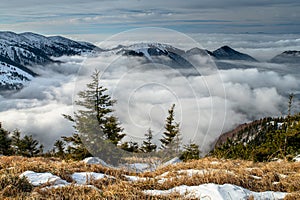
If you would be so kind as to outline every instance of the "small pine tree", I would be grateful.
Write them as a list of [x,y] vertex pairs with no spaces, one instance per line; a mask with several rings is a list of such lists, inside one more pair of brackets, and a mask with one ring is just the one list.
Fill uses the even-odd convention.
[[0,125],[0,154],[7,155],[11,154],[11,150],[10,147],[11,143],[11,139],[9,137],[9,132],[3,129],[1,125],[1,122]]
[[135,142],[129,141],[131,142],[126,142],[122,143],[121,148],[122,149],[128,152],[138,153],[139,151],[139,146],[137,142]]
[[42,151],[43,147],[42,145],[38,146],[39,144],[39,142],[37,140],[33,139],[32,135],[28,136],[26,134],[21,141],[20,147],[19,147],[21,155],[29,157],[31,157],[39,155],[43,153]]
[[163,138],[161,139],[160,140],[162,144],[161,149],[165,149],[169,147],[168,146],[179,133],[179,123],[174,122],[174,111],[175,105],[174,103],[168,111],[169,114],[166,120],[165,129]]
[[60,140],[56,140],[54,144],[54,150],[55,156],[57,156],[61,158],[64,158],[65,157],[65,153],[64,148],[65,150],[65,145],[64,141]]
[[198,145],[194,143],[190,143],[189,145],[184,145],[184,150],[179,158],[184,161],[186,161],[192,159],[199,159],[200,152],[199,147]]
[[145,134],[146,138],[146,141],[143,141],[142,148],[141,146],[141,151],[147,153],[155,151],[157,147],[157,145],[152,143],[153,136],[152,131],[149,127],[148,131],[149,132]]
[[12,145],[13,153],[16,155],[21,155],[21,132],[18,130],[14,130],[16,131],[13,131],[12,135],[11,139],[12,137],[12,142],[11,147]]
[[291,115],[292,106],[294,95],[292,92],[289,96],[288,107],[288,117],[292,116]]
[[68,144],[67,151],[67,157],[70,158],[78,160],[81,160],[87,157],[91,156],[91,155],[88,150],[87,150],[80,137],[79,134],[74,133],[72,136],[68,137],[63,136],[62,138],[64,142],[65,142]]

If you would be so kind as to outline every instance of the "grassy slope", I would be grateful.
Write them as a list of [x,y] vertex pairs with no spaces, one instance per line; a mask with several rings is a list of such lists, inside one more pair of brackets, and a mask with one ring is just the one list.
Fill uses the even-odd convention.
[[[0,199],[92,199],[173,199],[179,196],[175,195],[167,197],[150,197],[143,194],[141,190],[152,189],[167,189],[184,184],[187,185],[197,185],[205,183],[214,183],[221,184],[228,183],[233,184],[247,188],[253,191],[267,191],[267,190],[288,192],[293,194],[286,197],[286,199],[295,199],[300,198],[300,163],[284,161],[278,162],[254,163],[250,161],[236,160],[223,160],[210,157],[157,169],[156,171],[139,174],[142,177],[148,177],[148,180],[139,182],[128,182],[123,176],[126,172],[119,170],[114,170],[97,165],[88,165],[82,162],[67,161],[51,158],[28,158],[12,156],[10,157],[0,157],[0,172],[1,176],[0,181]],[[18,186],[10,181],[13,177],[17,177],[26,170],[31,170],[37,172],[50,172],[72,183],[71,173],[76,172],[102,172],[116,177],[116,180],[112,180],[104,179],[90,182],[98,189],[87,187],[71,185],[67,187],[47,190],[43,189],[44,186],[30,188],[25,182],[21,182]],[[208,172],[204,174],[196,174],[191,177],[184,173],[179,175],[177,171],[186,169],[206,169]],[[166,172],[169,172],[164,183],[158,183],[158,176]],[[255,176],[261,177],[261,179],[254,179]]]

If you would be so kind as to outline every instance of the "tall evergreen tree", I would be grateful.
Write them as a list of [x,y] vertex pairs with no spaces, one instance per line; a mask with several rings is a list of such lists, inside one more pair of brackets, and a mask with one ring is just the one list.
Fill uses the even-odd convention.
[[161,149],[165,149],[168,148],[168,147],[176,136],[179,134],[179,123],[176,123],[174,120],[174,111],[175,105],[174,103],[168,111],[169,114],[166,120],[166,122],[165,127],[164,125],[165,130],[163,133],[164,135],[162,139],[160,139],[160,140],[162,144]]
[[99,137],[104,140],[108,140],[116,146],[122,138],[126,135],[122,133],[123,130],[120,125],[117,118],[113,114],[113,106],[116,102],[107,93],[107,89],[100,85],[100,71],[96,71],[91,76],[92,80],[91,83],[87,84],[87,89],[79,92],[78,95],[79,99],[74,103],[78,106],[82,108],[75,113],[75,120],[68,116],[64,116],[69,120],[75,122],[75,126],[76,130],[80,133],[80,136],[87,137],[87,141],[92,141]]
[[[77,112],[74,113],[74,118],[64,115],[64,117],[74,123],[74,128],[76,129],[76,133],[72,135],[73,139],[69,138],[66,138],[63,140],[77,143],[77,147],[80,149],[75,150],[74,147],[68,149],[74,153],[79,153],[79,157],[90,154],[86,152],[90,151],[98,155],[96,156],[107,157],[112,157],[116,156],[112,153],[112,149],[120,144],[120,142],[125,135],[126,134],[122,133],[123,129],[120,125],[117,118],[113,114],[113,106],[116,102],[107,93],[107,89],[100,85],[100,71],[96,71],[91,75],[92,81],[88,84],[86,89],[78,93],[78,99],[75,103],[79,108]],[[83,144],[89,144],[86,149]]]
[[149,128],[147,133],[145,134],[146,138],[145,142],[144,140],[141,148],[141,151],[147,153],[155,151],[157,147],[157,145],[152,143],[153,136],[151,128]]

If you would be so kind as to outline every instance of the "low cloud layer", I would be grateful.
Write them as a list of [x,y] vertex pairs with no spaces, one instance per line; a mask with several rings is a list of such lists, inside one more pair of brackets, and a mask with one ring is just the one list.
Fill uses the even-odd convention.
[[[32,134],[49,149],[57,138],[63,135],[71,135],[73,131],[71,124],[63,118],[60,114],[73,114],[73,96],[79,91],[85,88],[85,83],[89,82],[91,73],[97,68],[102,72],[101,84],[109,89],[109,93],[117,102],[115,109],[117,115],[125,130],[128,139],[142,141],[149,126],[153,129],[155,135],[154,139],[158,142],[163,131],[164,122],[169,108],[174,103],[176,104],[175,115],[176,120],[181,123],[181,132],[186,144],[190,139],[199,144],[204,152],[208,151],[213,143],[221,133],[230,130],[239,124],[267,116],[281,116],[287,113],[288,94],[292,92],[299,92],[300,84],[297,70],[291,69],[287,66],[275,65],[270,69],[268,63],[258,64],[257,68],[221,70],[200,76],[184,76],[179,71],[168,66],[158,65],[142,65],[143,58],[130,58],[106,54],[106,55],[88,59],[79,57],[64,57],[65,64],[34,68],[41,76],[31,81],[23,90],[8,97],[0,97],[1,104],[0,111],[0,120],[5,128],[13,131],[16,127],[26,134]],[[293,108],[294,112],[299,111],[299,102],[295,101]],[[79,108],[75,106],[75,110]]]

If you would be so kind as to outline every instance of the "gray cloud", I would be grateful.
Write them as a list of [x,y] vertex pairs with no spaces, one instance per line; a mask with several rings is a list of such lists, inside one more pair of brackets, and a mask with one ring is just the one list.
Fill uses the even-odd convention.
[[[72,96],[84,88],[85,84],[90,81],[89,76],[96,67],[103,72],[101,83],[109,89],[109,93],[117,100],[116,113],[123,125],[127,134],[137,139],[142,139],[144,134],[149,127],[153,128],[157,142],[161,135],[167,111],[172,103],[176,103],[176,120],[181,122],[182,134],[187,138],[185,142],[192,138],[201,145],[203,151],[207,151],[221,132],[227,131],[239,124],[266,116],[278,116],[286,114],[287,108],[287,93],[298,91],[300,87],[298,70],[289,66],[264,63],[257,64],[257,69],[241,69],[221,70],[216,73],[207,73],[203,76],[186,77],[168,66],[154,65],[141,65],[143,58],[129,58],[121,57],[110,54],[106,54],[102,56],[87,59],[79,57],[63,57],[65,64],[34,68],[41,76],[35,79],[24,89],[10,97],[1,97],[0,120],[5,128],[12,130],[18,127],[23,133],[33,134],[49,148],[61,135],[70,135],[73,130],[71,124],[61,117],[61,113],[72,114],[73,110],[73,104]],[[239,35],[210,35],[203,45],[216,45],[217,41],[221,44],[234,41],[233,46],[243,49],[263,49],[278,45],[278,49],[286,47],[280,45],[279,36],[264,36],[262,40],[255,45],[251,44],[251,39],[255,40],[258,35],[247,35],[245,40]],[[292,35],[282,43],[299,46],[297,39]],[[175,40],[179,46],[192,45],[179,40]],[[294,110],[299,111],[299,102],[295,101]],[[80,68],[80,75],[75,74]],[[127,44],[129,41],[122,40]]]
[[88,1],[72,1],[72,4],[67,0],[46,2],[41,3],[34,0],[26,1],[14,0],[3,3],[0,9],[1,17],[0,23],[3,28],[18,31],[31,30],[49,34],[60,33],[64,34],[69,33],[101,33],[105,32],[114,33],[131,28],[154,26],[170,28],[185,32],[219,32],[223,33],[242,32],[299,33],[298,12],[300,5],[298,1],[294,0],[285,1],[281,0],[271,1],[267,0],[261,1],[240,1],[236,0],[224,1],[218,0],[210,1],[206,0],[204,1],[194,0],[186,2],[177,0],[173,1],[98,1],[92,0]]

